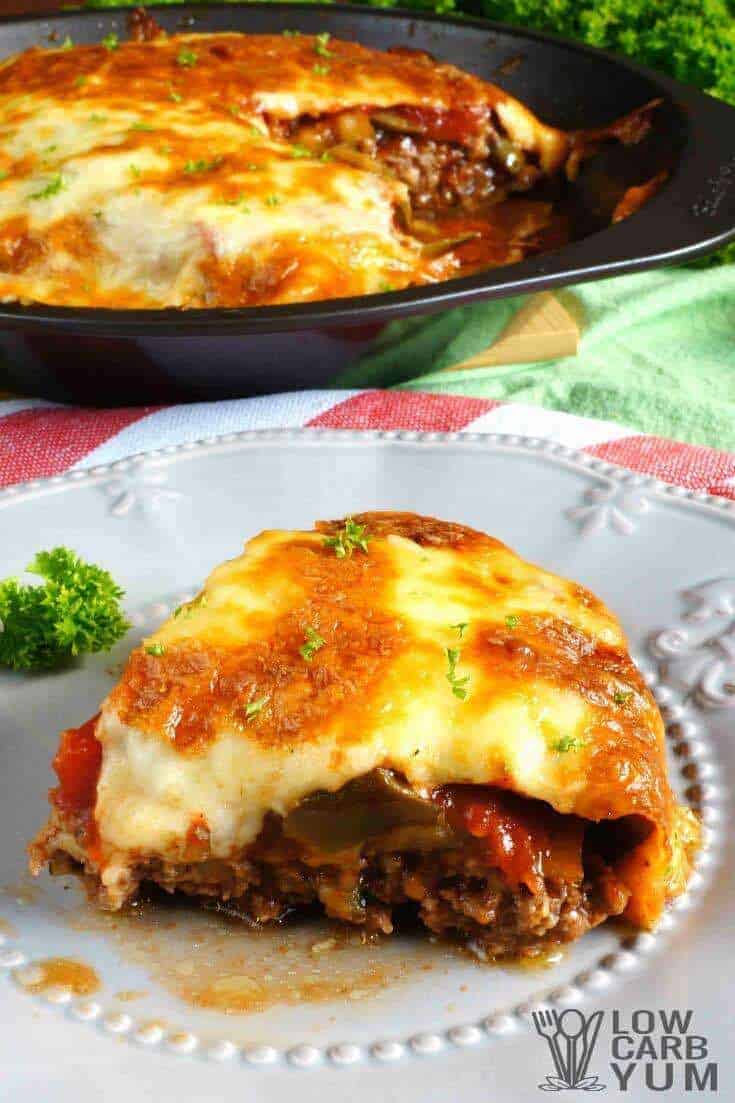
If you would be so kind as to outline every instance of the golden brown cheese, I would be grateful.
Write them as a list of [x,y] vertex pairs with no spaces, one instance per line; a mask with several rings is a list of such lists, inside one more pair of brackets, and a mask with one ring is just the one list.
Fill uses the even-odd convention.
[[334,791],[379,767],[401,774],[418,794],[449,785],[491,785],[546,802],[558,812],[601,823],[625,819],[640,840],[618,870],[632,893],[626,914],[644,926],[655,922],[666,899],[684,887],[697,822],[673,799],[666,773],[663,726],[657,706],[630,657],[620,624],[601,601],[584,588],[531,565],[495,539],[459,525],[403,513],[358,515],[353,523],[366,526],[367,547],[339,557],[334,538],[344,531],[341,523],[321,524],[312,532],[267,531],[250,541],[241,556],[216,568],[195,600],[172,617],[132,655],[118,685],[104,704],[94,732],[102,748],[101,766],[93,763],[95,859],[108,894],[123,893],[135,860],[153,856],[186,861],[192,824],[206,831],[211,857],[231,858],[256,839],[268,811],[286,816],[305,796],[321,790]]
[[[573,139],[541,123],[510,95],[468,74],[410,51],[383,53],[328,37],[224,34],[160,36],[152,40],[28,50],[0,66],[0,300],[111,307],[184,307],[252,305],[312,300],[396,289],[519,258],[539,245],[541,229],[559,237],[551,225],[548,204],[536,203],[508,212],[503,208],[434,229],[439,244],[427,252],[398,215],[408,209],[408,188],[390,169],[379,172],[290,140],[291,122],[350,112],[400,108],[407,123],[478,158],[486,155],[489,132],[532,159],[531,175],[559,170]],[[455,251],[441,243],[457,239]]]

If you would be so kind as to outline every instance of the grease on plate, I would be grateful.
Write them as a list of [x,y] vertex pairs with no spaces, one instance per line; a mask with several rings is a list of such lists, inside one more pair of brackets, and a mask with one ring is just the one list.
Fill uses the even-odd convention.
[[59,957],[34,961],[24,971],[19,980],[25,990],[34,993],[48,992],[52,989],[62,989],[70,992],[76,996],[86,996],[94,993],[100,989],[100,980],[95,970],[88,964],[72,959]]
[[147,900],[116,914],[97,912],[88,903],[65,915],[73,929],[99,933],[111,940],[121,959],[144,970],[153,982],[190,1005],[230,1015],[243,1015],[264,1011],[273,1006],[369,999],[426,971],[447,969],[458,950],[410,933],[375,943],[363,943],[358,932],[320,918],[305,918],[293,924],[253,929],[238,921],[203,910],[184,898]]

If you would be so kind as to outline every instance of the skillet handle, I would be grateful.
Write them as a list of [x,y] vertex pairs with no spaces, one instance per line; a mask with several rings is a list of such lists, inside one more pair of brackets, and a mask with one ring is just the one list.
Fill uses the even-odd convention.
[[[688,116],[690,135],[677,171],[671,182],[671,199],[676,202],[680,220],[674,232],[681,248],[700,243],[704,237],[716,247],[735,235],[735,109],[722,101],[689,88],[682,89],[683,94],[678,105]],[[706,252],[707,246],[703,244],[699,251]]]

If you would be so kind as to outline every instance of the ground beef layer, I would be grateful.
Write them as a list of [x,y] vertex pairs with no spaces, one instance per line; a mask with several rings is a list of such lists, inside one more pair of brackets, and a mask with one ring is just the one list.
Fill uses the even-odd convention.
[[[300,911],[320,909],[329,917],[360,927],[368,937],[391,934],[397,919],[415,918],[433,933],[466,943],[479,955],[488,959],[535,957],[557,944],[573,941],[609,917],[622,914],[630,895],[600,858],[589,858],[582,881],[574,882],[546,877],[534,893],[525,886],[511,886],[499,869],[484,865],[472,840],[467,847],[422,853],[392,851],[365,853],[339,863],[315,864],[297,855],[290,841],[258,843],[239,860],[178,863],[148,860],[131,870],[130,895],[149,882],[167,891],[196,896],[253,925],[280,922]],[[99,891],[99,881],[87,865],[87,884],[103,906],[107,902]]]

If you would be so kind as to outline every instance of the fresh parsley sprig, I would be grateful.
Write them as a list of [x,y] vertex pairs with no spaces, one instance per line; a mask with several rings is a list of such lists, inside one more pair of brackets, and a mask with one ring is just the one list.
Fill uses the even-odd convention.
[[299,653],[305,661],[311,662],[315,653],[324,646],[326,641],[316,631],[313,627],[307,626],[305,630],[305,642],[299,649]]
[[332,536],[325,538],[324,547],[333,548],[337,558],[351,557],[355,550],[359,550],[366,554],[368,553],[368,542],[370,538],[367,534],[367,526],[358,524],[351,518],[347,518],[342,529]]
[[454,696],[461,700],[467,699],[468,694],[467,686],[470,680],[469,674],[459,678],[457,671],[457,666],[460,656],[460,649],[447,647],[445,651],[448,667],[446,678],[450,685]]
[[209,160],[203,159],[195,160],[191,159],[186,162],[184,166],[184,172],[187,174],[198,174],[212,171],[220,166],[224,159],[222,156],[217,156]]
[[65,186],[65,181],[61,172],[56,172],[45,186],[37,191],[30,194],[28,198],[32,200],[41,200],[49,198],[59,193]]
[[324,58],[331,58],[334,56],[333,51],[328,49],[328,44],[331,38],[330,32],[324,32],[317,35],[315,41],[314,50],[317,55]]
[[265,695],[248,703],[245,708],[246,721],[252,721],[262,710],[269,700],[269,695]]
[[11,577],[0,584],[0,664],[19,670],[39,670],[53,668],[82,653],[109,650],[131,627],[119,607],[124,593],[106,570],[85,562],[67,547],[57,547],[38,553],[26,570],[44,580],[40,585],[29,585]]
[[196,65],[198,58],[198,54],[194,51],[190,50],[185,47],[182,47],[177,56],[176,61],[179,66],[185,68],[190,68]]
[[573,751],[579,750],[584,745],[584,741],[569,735],[565,735],[554,741],[551,745],[553,751],[564,754]]

